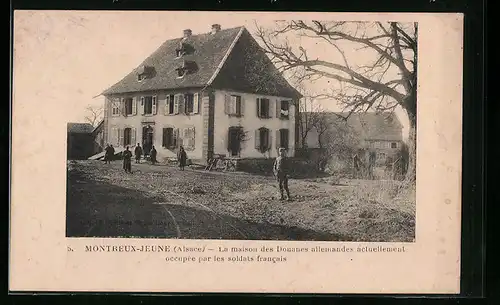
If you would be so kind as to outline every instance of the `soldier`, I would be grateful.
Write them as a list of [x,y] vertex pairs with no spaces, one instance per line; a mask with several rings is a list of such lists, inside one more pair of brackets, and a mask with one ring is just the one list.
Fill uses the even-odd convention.
[[137,145],[134,151],[135,157],[135,163],[140,163],[140,160],[143,153],[143,149],[141,147],[139,143],[137,143]]
[[131,163],[132,153],[129,149],[129,146],[127,146],[125,151],[123,153],[123,167],[126,173],[131,173]]
[[285,200],[284,193],[285,191],[289,202],[291,198],[288,186],[288,171],[289,173],[288,165],[288,161],[286,156],[286,152],[285,148],[279,148],[279,154],[274,163],[273,168],[273,172],[278,181],[281,196],[280,200]]

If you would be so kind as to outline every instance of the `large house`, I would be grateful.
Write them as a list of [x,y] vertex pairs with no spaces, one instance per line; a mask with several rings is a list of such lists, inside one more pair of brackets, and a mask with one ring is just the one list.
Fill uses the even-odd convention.
[[128,146],[132,149],[139,142],[147,152],[153,144],[158,152],[159,159],[175,157],[178,149],[182,144],[190,159],[203,162],[215,155],[238,158],[267,158],[277,156],[277,147],[285,147],[293,155],[297,138],[297,101],[303,96],[287,82],[248,31],[243,27],[224,29],[215,23],[208,33],[195,35],[187,28],[179,38],[166,41],[136,68],[122,79],[101,94],[105,96],[104,141],[120,148]]
[[[403,144],[403,127],[397,116],[393,113],[362,112],[350,114],[348,117],[346,113],[324,112],[320,114],[326,121],[324,125],[335,126],[339,124],[346,124],[347,129],[357,140],[357,148],[369,153],[370,152],[375,153],[377,163],[384,163],[388,157],[393,157],[401,148]],[[320,148],[321,137],[315,128],[311,128],[307,133],[305,147],[312,149]],[[304,117],[311,113],[300,113]],[[327,144],[325,139],[322,144]],[[302,118],[302,122],[307,121]],[[347,117],[347,121],[343,119]]]

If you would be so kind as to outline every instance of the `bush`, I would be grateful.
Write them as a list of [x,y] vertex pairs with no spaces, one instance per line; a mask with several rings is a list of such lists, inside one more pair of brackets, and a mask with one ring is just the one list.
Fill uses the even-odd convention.
[[[295,158],[289,158],[288,161],[289,161],[290,177],[298,179],[303,178],[308,178],[322,176],[325,174],[318,170],[317,163],[312,160],[303,159]],[[273,166],[275,159],[273,158],[262,158],[260,159],[243,159],[238,161],[238,165],[237,170],[249,173],[265,175],[273,175]]]

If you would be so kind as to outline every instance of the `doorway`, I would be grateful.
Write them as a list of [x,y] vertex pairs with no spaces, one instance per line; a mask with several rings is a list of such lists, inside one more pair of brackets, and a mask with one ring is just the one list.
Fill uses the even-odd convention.
[[143,127],[142,138],[142,143],[144,154],[145,155],[149,155],[149,153],[153,145],[154,135],[154,130],[152,126],[148,125]]
[[228,149],[230,153],[231,156],[236,157],[240,155],[241,147],[241,143],[242,131],[243,131],[242,127],[230,127],[229,129],[228,142]]

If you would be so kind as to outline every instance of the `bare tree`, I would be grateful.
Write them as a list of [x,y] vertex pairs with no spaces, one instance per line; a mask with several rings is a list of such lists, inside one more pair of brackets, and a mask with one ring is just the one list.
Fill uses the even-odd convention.
[[86,121],[90,123],[91,125],[95,127],[100,123],[103,118],[104,110],[102,106],[100,107],[92,106],[90,105],[86,107],[87,114],[85,117]]
[[303,148],[307,148],[307,138],[310,132],[315,129],[320,125],[319,121],[321,120],[321,114],[323,111],[323,107],[312,98],[304,94],[304,98],[299,102],[299,113],[298,120],[301,144]]
[[[315,96],[337,100],[343,107],[348,116],[355,111],[364,111],[371,110],[392,112],[399,106],[407,113],[410,124],[409,143],[410,157],[407,175],[408,180],[415,180],[415,148],[417,113],[416,109],[417,93],[417,23],[405,24],[397,22],[334,22],[293,20],[295,21],[277,21],[275,27],[266,29],[257,26],[256,35],[261,42],[265,50],[280,71],[298,77],[298,81],[313,81],[321,79],[335,80],[340,86]],[[308,55],[314,50],[307,50],[301,45],[295,48],[288,42],[287,35],[301,38],[317,40],[331,49],[338,59],[334,60],[315,58]],[[362,57],[367,59],[367,53],[371,53],[372,62],[359,65],[356,61],[362,56],[349,55],[349,53],[364,52]]]

